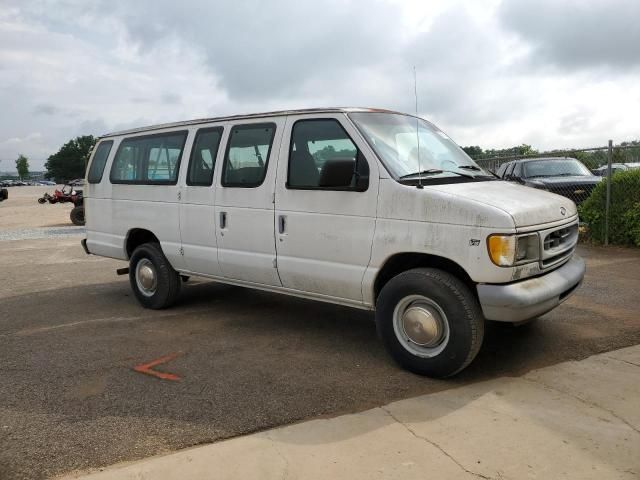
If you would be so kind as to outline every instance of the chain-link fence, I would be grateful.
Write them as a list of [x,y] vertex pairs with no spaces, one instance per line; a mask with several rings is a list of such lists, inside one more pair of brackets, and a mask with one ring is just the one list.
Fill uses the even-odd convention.
[[582,224],[581,229],[583,239],[597,243],[640,246],[640,143],[635,142],[614,147],[611,141],[609,146],[574,150],[556,150],[534,155],[518,155],[494,157],[478,157],[474,160],[482,167],[490,170],[505,180],[517,182],[524,185],[552,192],[569,198],[577,204]]

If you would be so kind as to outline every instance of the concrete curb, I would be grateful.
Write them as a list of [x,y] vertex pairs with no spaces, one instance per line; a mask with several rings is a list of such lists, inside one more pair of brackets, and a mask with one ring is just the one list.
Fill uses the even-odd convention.
[[74,475],[63,477],[93,480],[235,479],[242,478],[278,479],[369,479],[373,478],[502,479],[538,478],[543,479],[632,479],[640,475],[640,345],[573,362],[568,362],[533,371],[519,378],[502,378],[401,401],[360,413],[324,420],[314,420],[128,464],[119,465],[85,476]]

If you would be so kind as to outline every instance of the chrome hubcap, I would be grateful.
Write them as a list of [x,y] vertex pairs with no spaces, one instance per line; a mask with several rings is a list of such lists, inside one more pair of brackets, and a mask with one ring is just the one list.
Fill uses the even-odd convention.
[[425,357],[433,357],[442,352],[448,343],[449,337],[449,326],[447,318],[443,310],[432,300],[421,295],[412,295],[402,299],[395,308],[393,321],[394,331],[398,339],[405,349],[416,356]]
[[151,261],[145,258],[139,261],[136,266],[135,277],[138,288],[143,295],[147,296],[151,296],[155,293],[157,286],[157,276],[155,268]]
[[425,305],[413,305],[406,309],[402,316],[402,321],[403,329],[409,340],[418,345],[430,347],[438,344],[442,337],[443,331],[442,325],[433,309]]

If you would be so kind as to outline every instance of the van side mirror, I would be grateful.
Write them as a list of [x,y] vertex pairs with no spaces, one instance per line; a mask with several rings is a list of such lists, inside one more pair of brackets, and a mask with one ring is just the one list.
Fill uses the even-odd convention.
[[322,169],[319,181],[319,187],[338,188],[346,188],[351,187],[356,165],[355,159],[333,159],[326,161]]

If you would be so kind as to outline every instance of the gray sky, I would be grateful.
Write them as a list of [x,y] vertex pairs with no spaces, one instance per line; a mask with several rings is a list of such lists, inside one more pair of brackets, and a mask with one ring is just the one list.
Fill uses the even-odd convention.
[[0,0],[0,170],[12,170],[19,152],[29,156],[32,170],[41,168],[46,158],[72,137],[83,134],[97,135],[121,128],[216,115],[312,106],[373,106],[413,112],[414,108],[412,67],[418,70],[419,112],[451,135],[459,144],[501,148],[527,142],[539,148],[584,147],[640,138],[640,0],[436,0],[306,1],[302,0],[168,1]]

